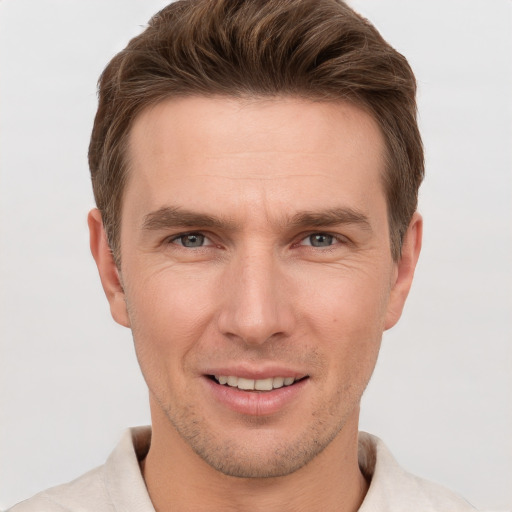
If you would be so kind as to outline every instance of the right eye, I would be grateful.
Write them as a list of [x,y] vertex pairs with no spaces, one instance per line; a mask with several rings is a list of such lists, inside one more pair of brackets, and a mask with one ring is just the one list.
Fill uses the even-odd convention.
[[303,240],[303,245],[308,245],[314,247],[329,247],[333,245],[338,242],[336,238],[332,235],[324,233],[317,233],[310,235]]
[[212,243],[206,236],[201,233],[193,232],[181,234],[172,238],[169,242],[181,246],[185,248],[197,248],[212,245]]

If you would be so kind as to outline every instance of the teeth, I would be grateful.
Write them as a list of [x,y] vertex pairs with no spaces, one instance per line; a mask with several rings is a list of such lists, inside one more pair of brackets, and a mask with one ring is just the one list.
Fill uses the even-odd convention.
[[263,379],[249,379],[233,376],[229,376],[215,375],[215,379],[222,385],[227,385],[231,387],[235,387],[241,390],[248,390],[269,391],[280,388],[284,386],[289,386],[295,382],[295,378],[291,377],[278,377]]
[[281,377],[274,377],[273,382],[273,388],[278,388],[283,387],[285,378]]
[[242,390],[254,390],[255,386],[255,381],[251,379],[240,378],[236,379],[238,380],[237,387]]
[[269,391],[273,389],[273,378],[270,378],[266,379],[262,379],[254,381],[254,389],[262,391]]

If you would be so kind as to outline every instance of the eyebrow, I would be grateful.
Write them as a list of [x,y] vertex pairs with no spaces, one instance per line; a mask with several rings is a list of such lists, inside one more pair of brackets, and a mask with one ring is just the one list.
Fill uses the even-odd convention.
[[359,226],[366,231],[372,231],[370,222],[367,216],[362,212],[349,208],[334,208],[316,212],[302,212],[295,215],[291,218],[290,224],[294,227],[301,227],[305,226],[312,227],[326,227],[339,225],[354,224]]
[[177,227],[197,227],[223,229],[235,229],[234,223],[226,219],[221,219],[210,215],[183,209],[176,207],[163,207],[146,215],[142,225],[143,230],[159,230]]
[[[229,230],[236,230],[239,226],[233,221],[177,207],[163,207],[146,215],[142,225],[142,229],[148,231],[160,230],[179,227],[196,227]],[[304,211],[285,218],[284,224],[296,229],[306,227],[326,227],[351,224],[358,225],[366,231],[372,231],[368,217],[362,212],[349,208],[335,208],[319,211]]]

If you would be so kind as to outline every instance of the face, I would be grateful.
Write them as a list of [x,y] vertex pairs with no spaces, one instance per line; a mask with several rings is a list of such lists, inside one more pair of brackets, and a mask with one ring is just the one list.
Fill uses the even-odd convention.
[[316,103],[290,98],[239,101],[234,99],[193,97],[166,101],[144,111],[134,123],[129,144],[130,172],[124,195],[121,234],[121,286],[107,250],[93,249],[115,320],[132,329],[138,359],[150,391],[154,432],[167,431],[175,435],[212,467],[226,474],[250,477],[288,475],[330,447],[346,430],[356,432],[360,399],[375,365],[383,331],[397,321],[408,291],[419,247],[418,222],[406,242],[402,263],[391,260],[386,201],[382,181],[385,148],[379,129],[368,113],[345,103]]

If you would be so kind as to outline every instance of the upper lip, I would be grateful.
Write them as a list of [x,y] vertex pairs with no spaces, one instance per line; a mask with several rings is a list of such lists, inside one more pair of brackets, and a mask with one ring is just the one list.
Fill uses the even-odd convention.
[[229,366],[220,366],[208,368],[204,373],[206,375],[211,375],[234,376],[247,379],[258,380],[276,377],[292,377],[297,380],[309,375],[306,372],[288,367],[274,365],[270,366],[261,365],[257,368],[244,365],[231,365]]

